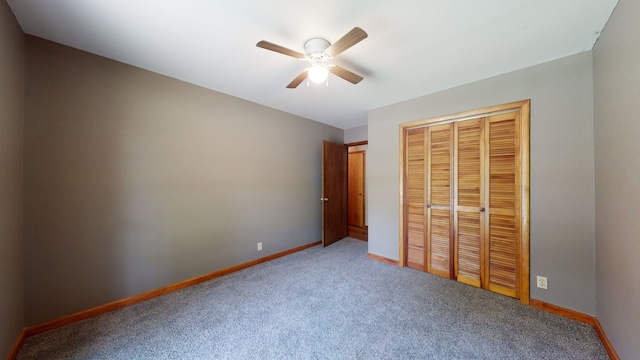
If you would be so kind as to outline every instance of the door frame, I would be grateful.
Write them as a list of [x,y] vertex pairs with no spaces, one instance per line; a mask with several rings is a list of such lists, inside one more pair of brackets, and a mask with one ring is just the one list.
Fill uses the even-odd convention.
[[362,207],[361,211],[362,213],[362,226],[359,227],[365,228],[366,223],[366,205],[365,207],[366,183],[365,177],[366,171],[366,150],[349,151],[348,147],[347,154],[348,158],[347,165],[347,198],[348,210],[347,214],[348,218],[348,226],[353,226],[350,222],[351,216],[351,198],[350,194],[351,192],[351,179],[352,170],[350,166],[351,162],[351,155],[361,155],[362,161],[362,191],[361,195]]
[[[363,228],[353,227],[347,223],[349,230],[349,236],[364,241],[368,241],[367,208],[367,202],[368,194],[367,190],[366,171],[366,162],[368,149],[364,150],[360,150],[365,153],[365,163],[363,171],[363,182],[364,204],[363,202],[364,210],[364,224]],[[344,145],[347,150],[347,157],[349,153],[349,149],[353,147],[364,146],[368,146],[368,140],[363,140],[365,141],[352,142]],[[349,172],[348,161],[347,162],[347,170],[346,172],[348,178]],[[347,218],[348,216],[348,210],[347,212]],[[347,199],[348,201],[348,194]]]
[[[367,190],[367,181],[366,177],[367,171],[367,151],[366,149],[351,151],[351,148],[355,148],[368,145],[368,141],[363,141],[356,143],[356,145],[349,144],[345,144],[347,151],[347,209],[348,207],[347,215],[347,219],[350,217],[351,205],[350,198],[351,200],[351,189],[349,186],[351,178],[351,167],[349,166],[350,160],[350,156],[353,154],[362,154],[362,224],[362,228],[365,228],[367,225],[367,208],[366,204]],[[349,221],[347,220],[347,224],[350,226]]]
[[399,229],[399,258],[398,265],[402,267],[406,266],[406,256],[405,231],[407,224],[405,214],[405,193],[406,175],[405,171],[406,159],[406,134],[409,129],[424,127],[437,124],[449,123],[511,112],[520,112],[520,138],[521,162],[520,167],[521,175],[520,198],[521,202],[520,225],[520,277],[518,283],[518,291],[520,302],[528,306],[530,298],[530,99],[467,111],[458,113],[401,124],[399,126]]

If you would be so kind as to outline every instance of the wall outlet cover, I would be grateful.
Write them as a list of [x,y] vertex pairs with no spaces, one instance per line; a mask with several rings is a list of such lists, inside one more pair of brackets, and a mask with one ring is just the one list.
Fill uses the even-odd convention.
[[537,286],[538,288],[547,289],[548,289],[548,286],[547,277],[539,276],[537,276],[537,282],[536,280]]

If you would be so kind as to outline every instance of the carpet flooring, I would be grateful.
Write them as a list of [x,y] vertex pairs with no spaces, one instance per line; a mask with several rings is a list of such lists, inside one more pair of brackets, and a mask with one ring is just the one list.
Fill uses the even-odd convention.
[[367,258],[367,243],[347,238],[326,248],[315,247],[154,299],[29,338],[18,355],[19,359],[418,359],[609,359],[594,329],[590,326],[523,305],[517,300],[410,269],[384,264]]

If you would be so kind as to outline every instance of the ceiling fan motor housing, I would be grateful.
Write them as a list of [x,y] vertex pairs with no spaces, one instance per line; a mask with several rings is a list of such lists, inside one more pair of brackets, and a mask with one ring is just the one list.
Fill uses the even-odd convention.
[[312,60],[318,60],[322,61],[327,59],[330,57],[324,51],[331,45],[327,40],[320,38],[314,38],[307,41],[304,46],[307,56]]

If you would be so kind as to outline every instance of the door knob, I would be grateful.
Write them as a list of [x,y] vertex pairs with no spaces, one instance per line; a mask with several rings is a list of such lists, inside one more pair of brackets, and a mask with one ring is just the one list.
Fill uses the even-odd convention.
[[480,209],[480,212],[484,212],[485,210],[484,206],[483,208],[482,206]]
[[327,201],[330,199],[326,198],[322,198],[319,200],[323,201]]
[[427,204],[427,208],[431,208],[432,206],[432,204]]

